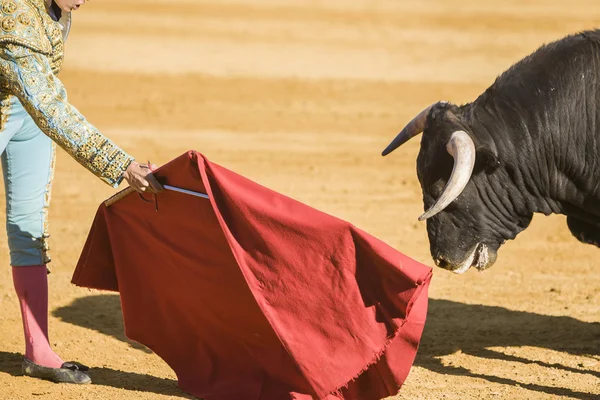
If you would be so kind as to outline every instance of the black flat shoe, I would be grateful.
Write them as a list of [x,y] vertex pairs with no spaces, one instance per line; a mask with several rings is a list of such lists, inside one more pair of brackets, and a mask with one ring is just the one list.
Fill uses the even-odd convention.
[[34,363],[25,357],[22,363],[23,375],[47,380],[57,383],[89,384],[91,380],[90,376],[85,373],[90,368],[81,364],[74,362],[64,362],[60,368],[53,368],[45,367]]

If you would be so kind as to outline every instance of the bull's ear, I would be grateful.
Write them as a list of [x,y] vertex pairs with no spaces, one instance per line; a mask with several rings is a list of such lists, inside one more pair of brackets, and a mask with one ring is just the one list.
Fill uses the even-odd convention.
[[488,146],[482,146],[477,148],[476,161],[476,169],[483,171],[487,173],[491,173],[497,169],[501,164],[497,154],[496,150]]

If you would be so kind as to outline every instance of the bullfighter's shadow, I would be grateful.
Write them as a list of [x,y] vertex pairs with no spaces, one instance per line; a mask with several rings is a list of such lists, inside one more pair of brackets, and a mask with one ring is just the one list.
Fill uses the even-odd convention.
[[53,316],[71,324],[85,327],[118,339],[128,344],[133,348],[143,351],[151,354],[151,350],[141,344],[127,338],[124,331],[123,318],[121,308],[119,295],[110,294],[112,295],[96,295],[77,299],[69,305],[55,309],[52,313]]
[[[75,299],[71,304],[53,310],[52,315],[64,322],[94,330],[105,335],[113,337],[126,343],[133,348],[151,354],[151,350],[141,344],[127,338],[124,332],[123,319],[119,295],[111,294],[101,294]],[[175,396],[188,399],[195,399],[195,397],[183,393],[175,380],[154,377],[150,375],[114,370],[106,367],[100,368],[93,366],[92,375],[93,384],[113,387],[121,389],[138,391],[153,392],[158,394]],[[15,375],[12,370],[4,371]],[[4,370],[0,366],[0,371]],[[20,357],[18,365],[20,365]]]
[[[479,378],[491,382],[513,386],[517,385],[532,391],[584,400],[590,399],[591,394],[574,391],[567,388],[553,387],[536,384],[528,384],[493,375],[476,373],[459,366],[445,366],[439,357],[452,354],[459,350],[466,354],[487,359],[493,359],[530,364],[600,377],[600,373],[579,368],[575,368],[560,364],[551,364],[527,359],[490,350],[491,347],[514,347],[531,346],[576,355],[592,356],[600,361],[600,323],[588,323],[570,317],[552,316],[510,310],[502,307],[465,304],[446,300],[430,299],[428,317],[415,365],[445,375],[455,375]],[[122,319],[119,296],[114,294],[105,294],[79,298],[69,305],[55,310],[52,314],[65,322],[92,329],[136,346],[125,337]]]
[[[196,399],[193,397],[185,394],[178,388],[177,384],[174,380],[154,377],[149,375],[130,372],[120,371],[104,367],[100,368],[92,367],[90,373],[94,385],[108,386],[121,389],[144,392],[147,392],[187,399]],[[21,364],[23,357],[21,354],[0,351],[0,373],[5,373],[17,377],[22,376],[21,368]]]

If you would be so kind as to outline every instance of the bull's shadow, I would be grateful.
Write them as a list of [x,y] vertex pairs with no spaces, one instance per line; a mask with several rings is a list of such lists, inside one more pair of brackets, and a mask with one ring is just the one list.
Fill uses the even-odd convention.
[[582,374],[589,374],[600,378],[600,372],[574,368],[560,364],[553,364],[521,358],[517,355],[509,355],[489,349],[491,347],[518,347],[529,346],[577,355],[592,356],[600,361],[600,323],[588,323],[570,317],[550,316],[527,312],[514,311],[499,307],[480,305],[471,305],[446,300],[430,299],[428,316],[419,351],[415,361],[416,365],[441,374],[474,377],[511,386],[519,385],[529,390],[578,399],[591,399],[593,395],[574,391],[564,388],[522,383],[517,381],[485,374],[478,374],[461,367],[444,365],[439,357],[452,354],[459,350],[463,353],[478,357],[530,364]]

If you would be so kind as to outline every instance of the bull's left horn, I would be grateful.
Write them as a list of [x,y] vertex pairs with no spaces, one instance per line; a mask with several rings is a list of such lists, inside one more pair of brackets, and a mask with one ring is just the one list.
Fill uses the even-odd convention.
[[413,137],[419,134],[424,130],[428,113],[429,113],[432,107],[439,103],[434,103],[424,109],[416,116],[411,120],[382,152],[382,157],[390,153]]
[[466,132],[462,131],[455,131],[452,135],[446,146],[447,151],[454,159],[454,166],[450,177],[441,195],[432,207],[419,217],[420,222],[435,215],[443,210],[460,195],[470,180],[474,167],[476,154],[475,149],[474,142]]

